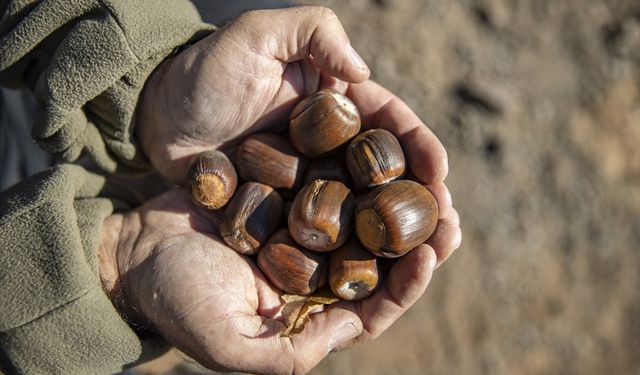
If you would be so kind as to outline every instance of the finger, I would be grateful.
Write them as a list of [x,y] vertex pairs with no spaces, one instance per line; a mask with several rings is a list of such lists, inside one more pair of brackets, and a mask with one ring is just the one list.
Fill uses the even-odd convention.
[[251,268],[255,278],[255,284],[257,296],[257,304],[252,304],[252,308],[261,316],[273,319],[279,318],[281,313],[282,308],[284,305],[280,297],[281,293],[269,282],[253,260],[247,257],[243,257],[243,258]]
[[442,181],[438,181],[434,183],[426,186],[429,191],[433,194],[437,201],[439,218],[442,218],[448,215],[453,206],[452,205],[452,200],[451,195],[446,185]]
[[321,75],[319,89],[324,89],[328,88],[333,89],[343,94],[348,90],[349,83],[339,79],[335,77],[324,74]]
[[355,103],[361,114],[364,128],[383,128],[394,134],[399,140],[402,145],[410,171],[421,181],[426,184],[431,184],[445,179],[448,173],[448,158],[445,148],[435,135],[417,116],[405,103],[385,89],[372,81],[368,81],[358,84],[351,84],[346,95]]
[[299,62],[302,67],[302,75],[304,82],[304,91],[302,94],[303,98],[310,95],[317,91],[321,81],[321,73],[309,60],[303,60]]
[[344,29],[333,11],[325,7],[309,6],[302,6],[277,10],[264,10],[248,12],[242,15],[238,21],[245,22],[250,27],[246,28],[257,42],[259,48],[264,49],[273,57],[286,63],[309,58],[314,66],[323,72],[349,82],[362,82],[369,77],[370,71],[362,59],[352,47]]
[[340,303],[334,309],[345,309],[357,313],[363,323],[363,333],[355,339],[335,348],[339,350],[357,343],[367,341],[377,337],[388,328],[414,304],[426,289],[431,279],[436,262],[436,254],[430,246],[423,244],[397,260],[392,267],[386,280],[372,296],[356,303]]
[[237,319],[231,328],[228,328],[229,333],[236,331],[230,339],[234,345],[229,345],[225,339],[224,353],[218,356],[218,361],[230,369],[256,373],[301,374],[307,373],[321,361],[335,347],[351,340],[362,333],[362,325],[359,318],[353,312],[337,309],[332,309],[325,312],[313,314],[302,332],[289,337],[279,337],[283,327],[282,323],[259,316],[254,316]]
[[448,216],[439,219],[434,234],[425,242],[434,249],[437,255],[437,261],[436,268],[449,258],[454,251],[460,247],[462,239],[462,233],[460,227],[460,222],[458,213],[454,208],[450,208]]

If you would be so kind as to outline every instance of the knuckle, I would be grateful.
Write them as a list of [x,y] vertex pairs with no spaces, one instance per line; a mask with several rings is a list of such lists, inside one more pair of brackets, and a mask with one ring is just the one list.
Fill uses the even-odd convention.
[[319,6],[317,10],[317,11],[319,14],[321,16],[326,19],[329,18],[337,18],[337,16],[333,10],[329,8],[325,7]]
[[247,21],[252,20],[253,20],[259,17],[261,11],[259,10],[245,10],[237,16],[238,19]]
[[314,19],[316,19],[320,22],[332,18],[337,18],[335,12],[329,8],[322,6],[303,6],[302,9],[312,15]]
[[450,211],[449,211],[447,219],[448,219],[450,225],[455,227],[459,227],[461,222],[460,223],[460,218],[459,214],[455,208],[451,207]]
[[257,9],[259,10],[246,10],[242,12],[234,18],[235,23],[246,25],[250,27],[254,27],[257,25],[259,25],[265,21],[265,17],[268,18],[267,14],[268,10],[263,10]]
[[462,234],[462,230],[459,228],[457,228],[453,243],[453,249],[454,251],[458,249],[459,249],[462,244],[463,237]]

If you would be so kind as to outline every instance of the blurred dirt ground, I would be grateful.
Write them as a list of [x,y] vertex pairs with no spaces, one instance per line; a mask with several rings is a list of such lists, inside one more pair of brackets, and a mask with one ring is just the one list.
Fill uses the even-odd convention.
[[[447,182],[463,222],[463,247],[436,273],[427,294],[381,338],[355,349],[331,355],[312,372],[316,374],[640,374],[640,4],[637,0],[571,1],[468,0],[464,1],[408,0],[310,1],[332,8],[343,22],[355,46],[372,68],[374,78],[400,96],[426,121],[448,148],[451,168]],[[201,373],[193,366],[181,365],[170,373]]]

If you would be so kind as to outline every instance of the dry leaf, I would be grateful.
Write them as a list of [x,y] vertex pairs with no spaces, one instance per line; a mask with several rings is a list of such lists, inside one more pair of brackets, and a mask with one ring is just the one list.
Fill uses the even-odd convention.
[[284,302],[288,304],[293,302],[300,301],[305,301],[309,298],[308,296],[304,296],[291,294],[285,294],[281,296],[281,298]]
[[281,336],[288,337],[294,334],[300,333],[310,318],[309,315],[315,308],[322,306],[329,305],[340,300],[333,295],[329,289],[325,288],[310,296],[302,296],[286,294],[281,297],[286,304],[282,311],[286,327],[281,334]]

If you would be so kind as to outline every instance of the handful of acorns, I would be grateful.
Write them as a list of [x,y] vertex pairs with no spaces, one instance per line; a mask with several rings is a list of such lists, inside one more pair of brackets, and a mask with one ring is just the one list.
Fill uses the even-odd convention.
[[[250,136],[238,147],[234,167],[226,155],[219,151],[207,151],[195,156],[189,170],[188,179],[193,199],[199,205],[209,209],[219,209],[226,205],[224,218],[219,230],[222,239],[237,252],[248,255],[257,254],[257,264],[269,280],[284,292],[299,295],[310,295],[328,281],[333,294],[344,300],[360,300],[372,294],[381,282],[377,257],[389,258],[400,257],[427,240],[435,230],[438,218],[437,199],[423,186],[410,180],[398,180],[405,174],[405,159],[399,141],[385,129],[374,129],[360,133],[361,123],[357,108],[347,97],[334,90],[324,89],[299,102],[290,115],[289,139],[279,134],[261,133]],[[236,191],[238,175],[244,182]],[[283,197],[294,200],[285,203]],[[284,214],[286,224],[282,225]]]

